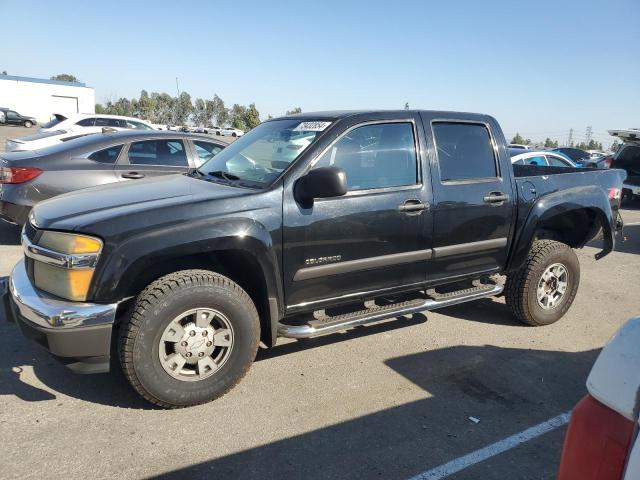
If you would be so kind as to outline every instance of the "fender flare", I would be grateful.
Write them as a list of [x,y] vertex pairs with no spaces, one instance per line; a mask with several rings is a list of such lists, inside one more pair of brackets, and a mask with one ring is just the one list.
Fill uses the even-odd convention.
[[595,259],[600,259],[612,251],[615,246],[615,219],[607,193],[603,188],[593,185],[586,185],[556,191],[545,195],[537,199],[531,207],[525,220],[519,231],[507,263],[506,271],[512,271],[521,267],[525,261],[533,243],[535,232],[544,221],[556,215],[560,215],[574,211],[587,209],[596,213],[596,219],[594,226],[585,239],[575,248],[582,248],[601,227],[603,232],[604,244],[603,249],[595,255]]
[[268,301],[268,310],[272,340],[277,332],[277,324],[283,313],[284,298],[282,288],[280,264],[272,235],[263,225],[249,218],[241,218],[233,219],[225,218],[218,221],[210,221],[177,225],[167,225],[160,229],[139,233],[116,245],[112,245],[108,254],[103,256],[106,262],[98,267],[93,283],[96,289],[90,292],[90,297],[101,302],[123,301],[138,275],[151,265],[160,262],[182,257],[195,256],[232,251],[241,252],[257,264],[262,273]]

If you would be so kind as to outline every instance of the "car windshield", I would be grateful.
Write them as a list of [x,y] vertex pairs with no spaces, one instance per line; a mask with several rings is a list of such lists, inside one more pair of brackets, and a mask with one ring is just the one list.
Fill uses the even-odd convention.
[[263,123],[241,137],[199,168],[198,172],[221,181],[235,185],[257,188],[265,188],[281,175],[283,171],[305,151],[330,124],[330,122],[319,121],[275,120]]

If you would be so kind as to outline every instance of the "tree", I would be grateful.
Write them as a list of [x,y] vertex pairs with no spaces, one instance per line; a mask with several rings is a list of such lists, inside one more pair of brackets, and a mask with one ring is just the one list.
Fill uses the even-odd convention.
[[234,104],[231,109],[229,113],[231,123],[233,128],[237,128],[242,130],[246,129],[245,121],[246,113],[246,107],[242,106],[238,104]]
[[209,126],[210,120],[210,112],[207,111],[207,105],[206,101],[200,98],[197,98],[194,103],[193,110],[194,121],[196,125],[205,127]]
[[548,137],[545,139],[544,146],[546,148],[557,148],[558,146],[558,141],[553,141],[549,138]]
[[154,121],[155,102],[156,103],[155,99],[150,96],[146,90],[141,90],[140,97],[138,103],[138,108],[134,113],[136,116],[144,119]]
[[103,105],[98,103],[99,104],[95,104],[95,113],[99,114],[103,114],[106,113]]
[[173,120],[174,125],[181,125],[185,124],[193,112],[193,107],[190,95],[186,92],[181,92],[179,96],[176,100],[174,105]]
[[250,130],[261,124],[259,112],[256,107],[255,103],[251,103],[247,109],[246,107],[245,113],[243,117],[243,122],[247,128]]
[[286,111],[286,115],[290,115],[302,113],[302,111],[301,107],[296,107],[291,110]]
[[615,140],[612,144],[610,148],[610,151],[616,153],[618,149],[620,144],[619,144],[617,140]]
[[208,101],[211,112],[212,122],[221,127],[226,125],[229,120],[229,113],[225,106],[224,101],[215,93],[212,100]]
[[70,82],[78,82],[78,80],[74,75],[63,73],[64,74],[60,74],[50,77],[51,80],[65,81]]
[[525,139],[518,133],[516,133],[516,134],[512,139],[510,143],[515,144],[525,144]]
[[405,110],[409,110],[410,109],[409,104],[410,103],[406,102],[404,108]]
[[239,117],[233,117],[232,122],[232,127],[236,129],[243,130],[245,129],[245,126],[241,118]]

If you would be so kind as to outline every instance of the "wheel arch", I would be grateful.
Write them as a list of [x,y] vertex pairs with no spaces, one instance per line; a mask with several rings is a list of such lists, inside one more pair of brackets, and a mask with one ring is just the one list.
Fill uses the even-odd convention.
[[[182,270],[193,269],[211,270],[226,276],[243,288],[253,300],[259,313],[261,325],[261,340],[268,346],[272,346],[276,341],[277,324],[283,313],[283,298],[279,263],[269,233],[253,222],[253,226],[245,225],[243,236],[233,235],[192,241],[187,243],[176,235],[156,237],[153,243],[141,240],[133,244],[121,246],[117,251],[107,255],[107,263],[98,267],[97,276],[93,283],[96,290],[89,293],[96,302],[120,302],[136,296],[150,283],[167,274]],[[128,302],[122,302],[121,312],[125,310]],[[123,259],[134,258],[128,262]]]
[[522,226],[514,244],[507,266],[507,271],[514,271],[522,266],[535,239],[550,239],[565,243],[573,248],[582,248],[602,230],[604,245],[602,251],[595,255],[598,260],[613,250],[615,243],[613,224],[613,215],[607,194],[602,188],[595,186],[585,186],[562,190],[543,196],[537,200],[531,208]]

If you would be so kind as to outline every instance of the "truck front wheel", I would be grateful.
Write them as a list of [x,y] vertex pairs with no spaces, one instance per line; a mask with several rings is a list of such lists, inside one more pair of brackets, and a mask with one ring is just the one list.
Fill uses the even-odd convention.
[[164,276],[149,285],[137,298],[130,317],[121,328],[120,345],[120,359],[125,376],[136,391],[149,402],[165,408],[178,408],[205,403],[223,395],[239,382],[249,369],[256,355],[260,336],[259,318],[254,303],[241,287],[226,277],[207,270],[186,270]]
[[518,320],[526,324],[534,326],[548,325],[557,321],[568,311],[574,300],[578,289],[580,277],[580,268],[578,259],[572,248],[561,242],[549,240],[535,240],[525,263],[519,270],[508,275],[505,290],[507,303]]

